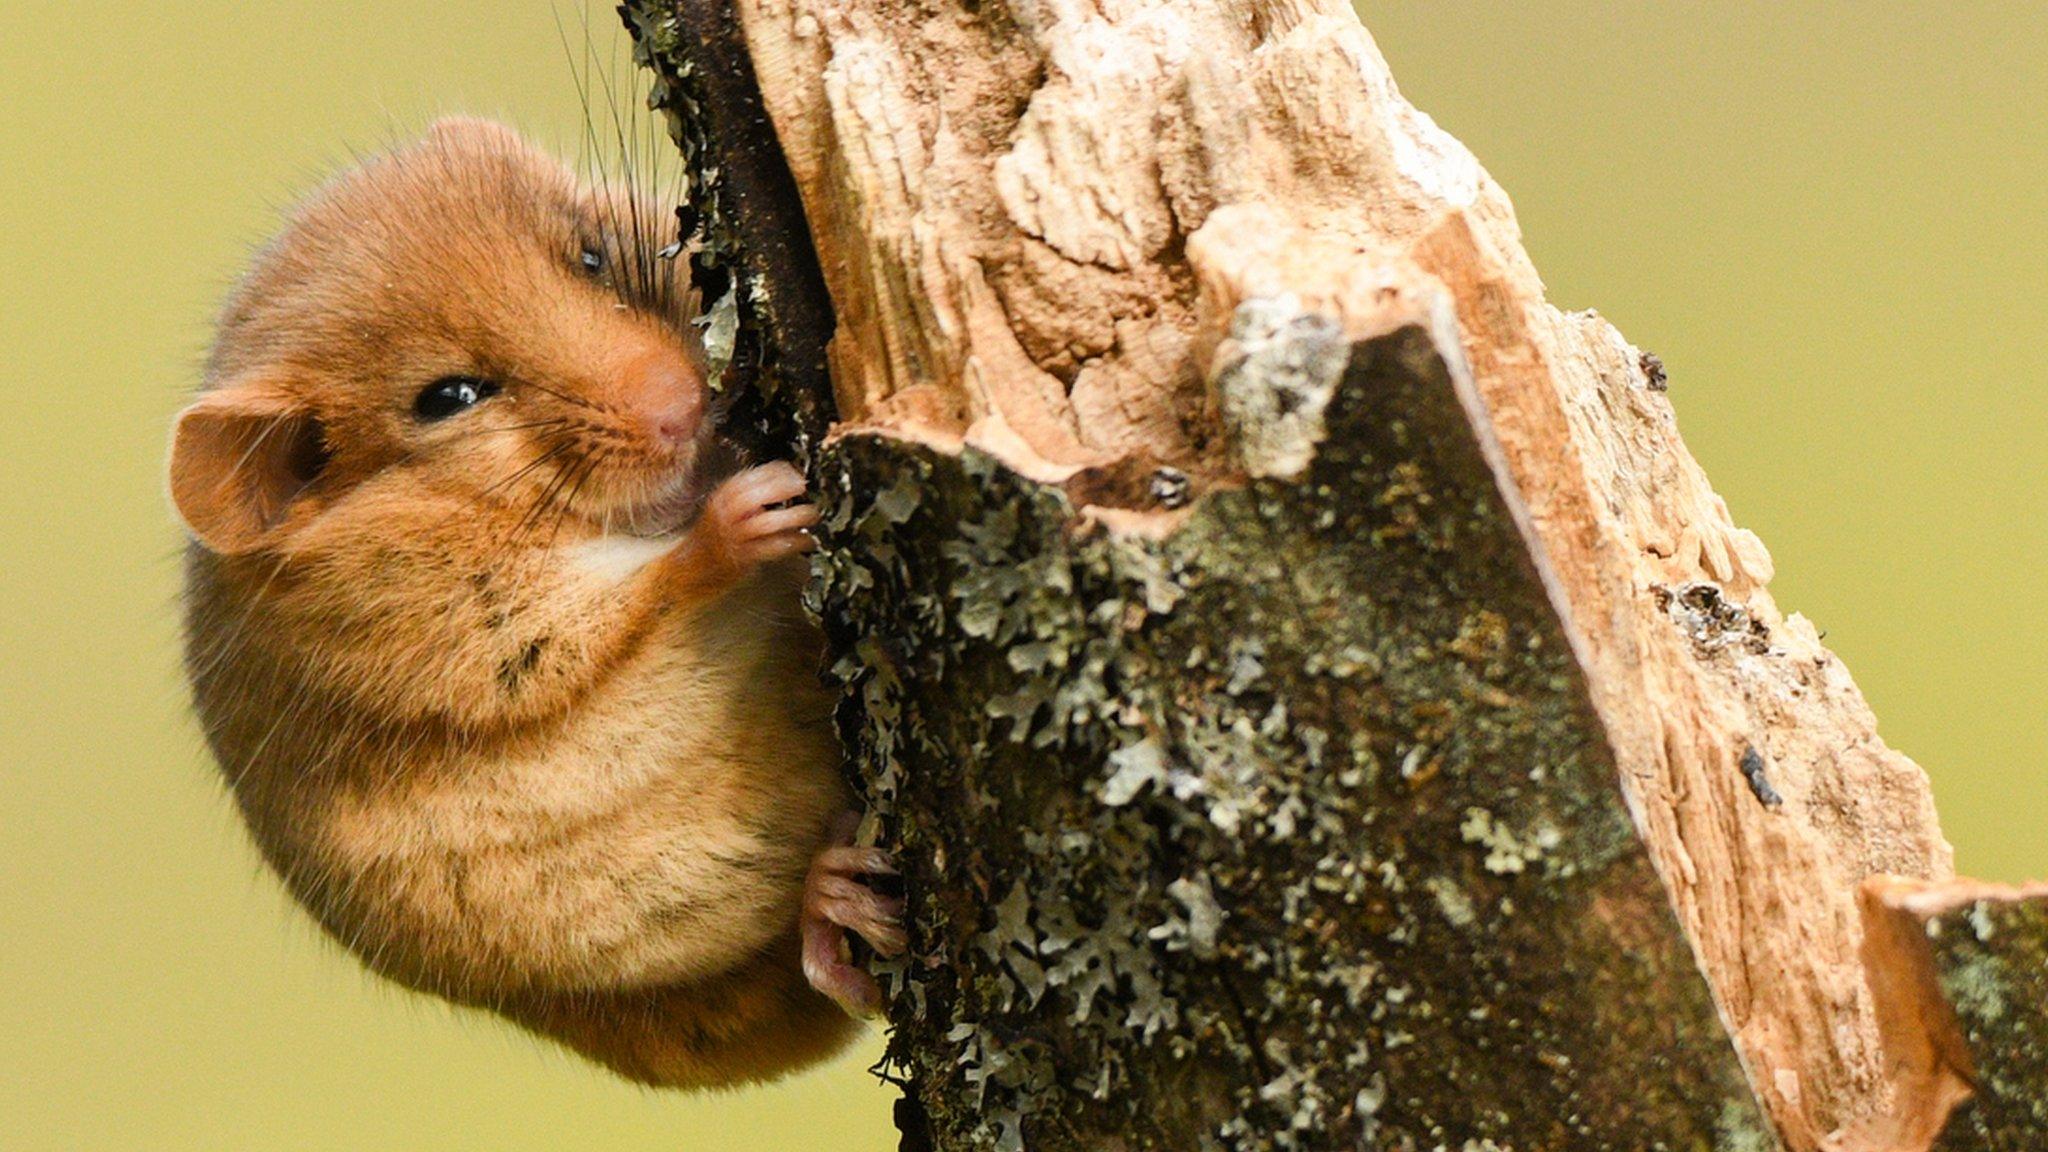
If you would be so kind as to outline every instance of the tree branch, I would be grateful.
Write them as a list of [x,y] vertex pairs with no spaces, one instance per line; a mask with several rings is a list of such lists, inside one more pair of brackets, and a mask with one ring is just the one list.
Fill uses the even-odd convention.
[[[1938,929],[1932,960],[1901,944],[1944,888],[1894,907],[1860,887],[1888,873],[1939,886],[1951,869],[1922,772],[1883,745],[1856,686],[1803,619],[1777,610],[1764,545],[1735,524],[1678,437],[1661,369],[1599,318],[1547,305],[1505,196],[1464,149],[1406,103],[1351,9],[1331,0],[1203,2],[644,0],[627,5],[696,169],[757,182],[770,119],[790,183],[752,200],[709,189],[733,229],[713,255],[747,263],[775,314],[746,319],[803,384],[777,401],[822,428],[816,350],[827,308],[777,287],[795,189],[836,325],[825,354],[837,423],[812,475],[830,512],[817,599],[850,694],[842,722],[875,831],[903,858],[915,922],[913,956],[889,969],[892,1052],[934,1148],[1379,1147],[1920,1149],[2043,1129],[2017,1085],[2038,1025],[2000,1039],[1958,1005],[1960,964],[2023,980],[2025,950],[1977,958]],[[2031,925],[2039,903],[1999,904]]]

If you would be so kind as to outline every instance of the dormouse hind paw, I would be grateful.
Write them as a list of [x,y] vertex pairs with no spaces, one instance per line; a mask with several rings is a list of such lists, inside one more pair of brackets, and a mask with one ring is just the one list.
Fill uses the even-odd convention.
[[802,968],[811,985],[855,1016],[872,1016],[881,1010],[881,991],[873,976],[851,962],[848,933],[856,934],[881,957],[900,956],[908,943],[902,921],[904,906],[902,899],[876,890],[863,879],[895,876],[895,868],[886,853],[874,848],[855,847],[850,844],[853,821],[843,821],[834,843],[818,852],[808,873],[801,914]]

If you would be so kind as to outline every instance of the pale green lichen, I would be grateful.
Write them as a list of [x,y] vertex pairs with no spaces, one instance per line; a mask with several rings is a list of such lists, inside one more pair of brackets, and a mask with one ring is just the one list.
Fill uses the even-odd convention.
[[1306,469],[1326,435],[1324,415],[1350,356],[1340,327],[1331,317],[1305,310],[1293,296],[1245,301],[1233,314],[1225,356],[1213,385],[1218,407],[1240,463],[1251,476],[1293,478]]
[[1484,808],[1472,807],[1467,810],[1459,831],[1465,842],[1486,848],[1484,866],[1488,871],[1503,875],[1519,874],[1531,866],[1542,862],[1563,840],[1563,834],[1553,826],[1543,825],[1526,834],[1518,834],[1504,823],[1499,822]]
[[1436,898],[1439,909],[1454,928],[1469,928],[1477,921],[1478,914],[1469,897],[1456,882],[1445,877],[1429,877],[1423,886]]
[[723,387],[725,374],[734,357],[740,320],[736,287],[729,289],[696,318],[695,322],[701,330],[707,365],[707,385],[715,392]]
[[1937,1143],[1935,1152],[2003,1152],[2010,1149],[2048,1147],[2048,1095],[2041,1090],[2048,1081],[2048,899],[1980,899],[1950,915],[1929,919],[1926,925],[1941,992],[1952,1008],[1973,1068],[1975,1095],[1960,1108]]

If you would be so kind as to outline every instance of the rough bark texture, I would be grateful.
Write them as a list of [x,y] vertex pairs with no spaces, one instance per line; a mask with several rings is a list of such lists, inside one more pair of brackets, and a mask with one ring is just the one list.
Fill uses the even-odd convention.
[[[811,431],[839,422],[813,473],[831,515],[817,596],[850,691],[844,726],[875,834],[902,856],[914,916],[913,955],[889,970],[892,1056],[935,1147],[1769,1148],[1927,1149],[1971,1080],[1937,1005],[1963,985],[1923,980],[1875,904],[1868,947],[1858,886],[1880,873],[1940,882],[1951,868],[1920,769],[1885,747],[1846,669],[1768,596],[1769,554],[1731,519],[1679,439],[1660,368],[1596,316],[1548,306],[1504,195],[1463,148],[1406,103],[1352,10],[1331,0],[641,0],[626,7],[707,196],[707,276],[738,261],[742,331],[761,331],[764,390]],[[771,250],[753,251],[744,188],[770,188]],[[1989,1076],[1959,1123],[2012,1125]],[[775,254],[794,246],[789,196],[800,200],[816,265]],[[834,310],[828,399],[809,347]],[[762,110],[788,166],[763,165]]]
[[1155,541],[1088,526],[1061,490],[1024,479],[974,448],[955,456],[868,434],[840,439],[823,464],[836,483],[822,613],[845,628],[866,789],[905,865],[919,927],[916,954],[889,969],[897,1031],[890,1054],[923,1104],[938,1148],[1433,1148],[1449,1138],[1511,1148],[1764,1148],[1764,1128],[1657,877],[1625,811],[1609,750],[1516,519],[1467,415],[1454,329],[1432,286],[1384,296],[1386,334],[1353,337],[1315,314],[1246,304],[1231,389],[1320,391],[1328,440],[1301,476],[1211,494],[1172,532]]

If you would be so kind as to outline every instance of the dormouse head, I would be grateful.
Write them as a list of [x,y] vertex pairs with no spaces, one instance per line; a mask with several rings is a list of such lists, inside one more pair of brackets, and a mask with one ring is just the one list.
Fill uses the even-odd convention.
[[704,363],[672,211],[630,191],[584,186],[561,164],[492,122],[453,118],[436,123],[419,142],[360,165],[316,194],[259,257],[224,309],[203,392],[176,418],[169,483],[177,510],[203,547],[226,556],[290,551],[296,537],[353,502],[407,491],[496,515],[507,532],[559,532],[563,523],[655,535],[678,527],[699,495],[711,436]]

